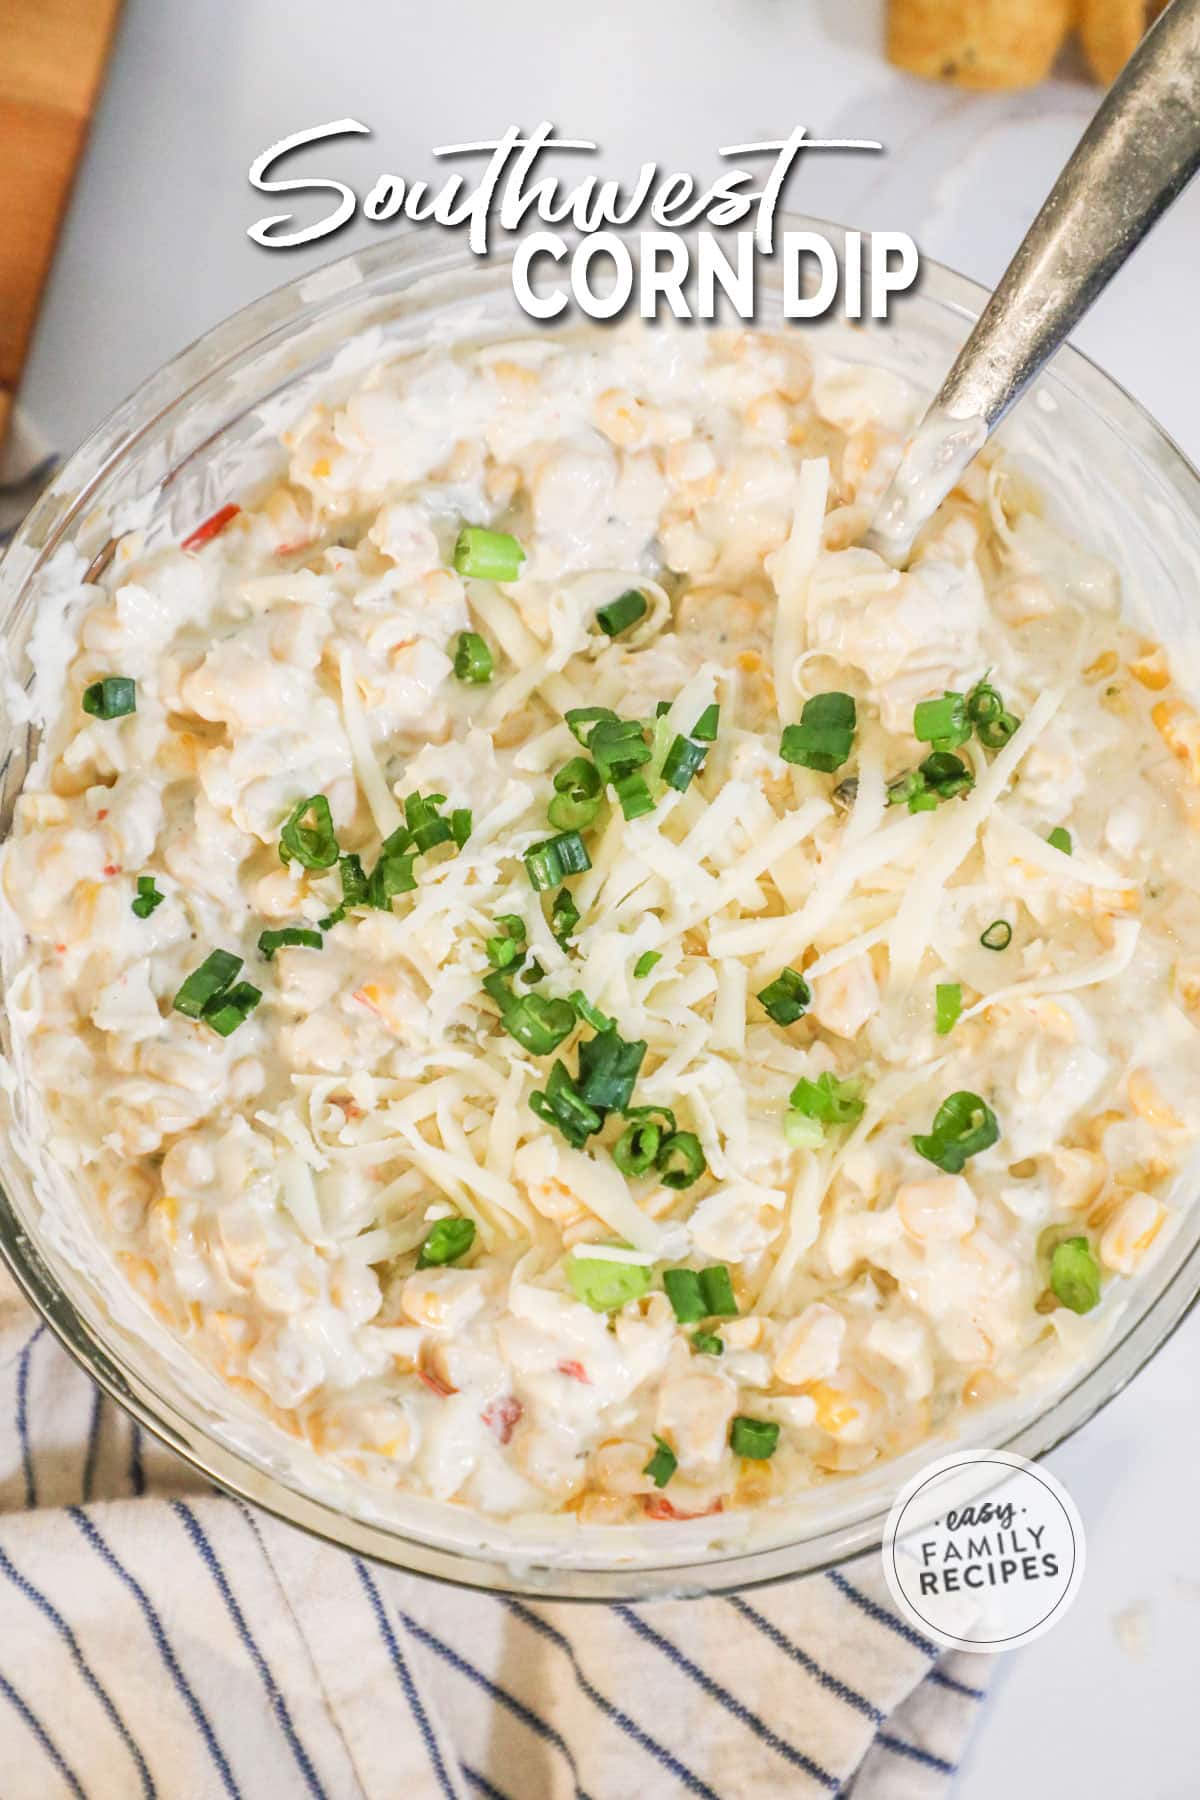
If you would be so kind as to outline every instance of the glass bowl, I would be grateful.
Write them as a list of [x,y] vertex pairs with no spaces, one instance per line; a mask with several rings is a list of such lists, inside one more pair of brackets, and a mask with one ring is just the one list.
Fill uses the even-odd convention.
[[[906,1455],[754,1513],[624,1527],[581,1527],[573,1516],[499,1521],[421,1497],[392,1495],[333,1468],[244,1403],[151,1318],[92,1235],[88,1219],[39,1156],[35,1099],[18,1081],[0,1084],[0,1248],[16,1279],[65,1346],[115,1400],[215,1483],[332,1543],[411,1571],[497,1591],[604,1600],[728,1590],[808,1573],[877,1547],[895,1490],[916,1469],[954,1444],[990,1444],[1036,1458],[1064,1439],[1123,1387],[1180,1322],[1200,1291],[1200,1228],[1189,1209],[1154,1263],[1132,1285],[1092,1360],[1056,1391],[1040,1390],[1003,1411],[980,1411]],[[10,695],[31,678],[27,647],[35,617],[45,634],[73,581],[101,577],[118,533],[137,526],[153,540],[177,540],[230,498],[243,498],[280,467],[278,432],[318,393],[337,396],[371,361],[433,341],[563,330],[534,324],[516,308],[504,255],[479,262],[456,244],[410,232],[288,284],[217,327],[145,383],[65,464],[20,529],[0,567],[0,607]],[[1079,353],[1066,349],[1010,422],[1004,436],[1046,489],[1052,508],[1120,569],[1128,610],[1151,634],[1170,643],[1186,684],[1197,662],[1193,572],[1200,563],[1200,478],[1175,445],[1127,394]],[[926,260],[919,290],[898,300],[887,325],[825,322],[803,328],[850,359],[883,362],[932,393],[986,298],[983,289]],[[0,831],[6,834],[38,737],[6,708],[1,726]],[[779,321],[779,280],[769,265],[760,280],[758,322]],[[839,242],[837,228],[791,217],[782,229],[820,229]],[[6,1055],[11,1049],[7,1015],[0,1026]]]

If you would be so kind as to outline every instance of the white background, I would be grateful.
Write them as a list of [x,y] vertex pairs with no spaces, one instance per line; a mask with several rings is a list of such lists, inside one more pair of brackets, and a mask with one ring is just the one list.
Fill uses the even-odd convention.
[[[854,225],[909,230],[923,251],[985,282],[996,278],[1098,98],[1073,69],[1032,95],[980,97],[909,81],[882,61],[878,0],[618,0],[587,8],[559,0],[339,0],[127,0],[108,86],[72,206],[25,382],[24,404],[52,443],[67,449],[155,366],[248,299],[389,229],[361,225],[305,250],[271,254],[248,241],[246,226],[276,206],[248,188],[245,171],[255,154],[300,127],[351,115],[372,126],[373,137],[322,155],[327,171],[365,189],[385,169],[411,177],[432,173],[431,146],[499,135],[508,124],[552,120],[563,134],[599,140],[604,172],[629,176],[644,159],[702,175],[715,173],[717,146],[785,134],[801,122],[815,135],[882,138],[887,157],[811,157],[787,190],[791,207]],[[1087,1523],[1089,1567],[1079,1600],[1061,1627],[1003,1663],[957,1789],[968,1800],[1146,1794],[1164,1800],[1200,1792],[1196,1640],[1200,1629],[1200,1461],[1196,1375],[1200,1322],[1194,1317],[1132,1386],[1052,1461]],[[1200,375],[1194,340],[1200,260],[1200,186],[1184,198],[1081,328],[1077,339],[1200,460]]]

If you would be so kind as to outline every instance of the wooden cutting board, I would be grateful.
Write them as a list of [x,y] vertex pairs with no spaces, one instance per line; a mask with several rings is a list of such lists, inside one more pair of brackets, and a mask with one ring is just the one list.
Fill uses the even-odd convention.
[[98,95],[121,0],[0,0],[0,436],[2,440],[57,236]]

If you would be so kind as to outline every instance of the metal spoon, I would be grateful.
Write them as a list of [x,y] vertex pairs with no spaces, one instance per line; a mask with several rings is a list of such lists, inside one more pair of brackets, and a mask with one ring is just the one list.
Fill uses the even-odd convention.
[[1038,214],[911,441],[879,507],[866,543],[895,564],[903,564],[916,536],[998,424],[1200,166],[1200,0],[1173,0],[1142,42],[1098,110]]

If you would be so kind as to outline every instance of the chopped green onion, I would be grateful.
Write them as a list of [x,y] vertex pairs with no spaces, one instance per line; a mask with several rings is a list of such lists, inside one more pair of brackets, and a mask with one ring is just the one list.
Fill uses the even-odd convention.
[[911,807],[913,801],[925,792],[924,778],[918,770],[911,770],[889,783],[887,790],[887,805],[907,804]]
[[435,1222],[421,1244],[416,1265],[418,1269],[441,1266],[458,1261],[471,1249],[476,1235],[476,1224],[469,1218],[454,1216],[440,1219]]
[[463,631],[459,637],[454,658],[454,672],[457,679],[467,684],[480,685],[490,681],[494,671],[494,660],[489,646],[479,634],[472,631]]
[[81,702],[83,710],[90,715],[106,720],[136,713],[136,682],[132,679],[120,676],[109,676],[92,683],[84,690]]
[[716,702],[706,707],[693,727],[690,735],[694,739],[706,743],[715,741],[718,733],[720,708]]
[[649,975],[662,957],[662,953],[654,951],[646,951],[640,955],[635,964],[633,972],[635,979],[642,979]]
[[672,739],[667,716],[671,708],[667,702],[664,711],[658,711],[652,723],[651,746],[651,768],[661,778],[663,768]]
[[531,958],[521,971],[522,979],[529,985],[535,984],[543,979],[546,972],[536,958]]
[[555,1127],[573,1148],[582,1148],[589,1136],[599,1131],[604,1123],[603,1114],[585,1102],[564,1064],[559,1061],[554,1064],[544,1092],[537,1091],[530,1095],[530,1108],[542,1121]]
[[593,822],[600,808],[601,780],[595,765],[587,757],[574,757],[554,775],[555,794],[548,809],[549,822],[558,829],[565,830],[587,826]]
[[716,1333],[702,1332],[695,1332],[691,1339],[692,1348],[696,1353],[717,1356],[723,1355],[725,1347],[723,1340]]
[[414,869],[416,853],[389,848],[398,839],[407,839],[407,834],[400,830],[383,843],[379,858],[369,878],[367,892],[368,904],[377,910],[389,911],[393,895],[414,891],[417,885]]
[[989,683],[985,676],[970,692],[967,697],[966,707],[967,715],[974,726],[989,723],[1000,717],[1004,710],[1003,701],[997,689]]
[[149,874],[137,877],[137,893],[131,904],[131,909],[136,916],[142,919],[147,919],[157,907],[166,897],[157,890],[155,877]]
[[575,1253],[569,1258],[566,1265],[568,1281],[577,1298],[596,1311],[612,1311],[641,1296],[649,1290],[652,1278],[650,1269],[642,1264],[628,1264]]
[[854,1080],[842,1079],[827,1071],[819,1076],[815,1082],[803,1077],[793,1089],[789,1098],[790,1106],[801,1114],[827,1124],[842,1125],[855,1123],[861,1118],[865,1109],[865,1103],[861,1097],[861,1084]]
[[938,750],[949,751],[966,742],[971,734],[971,724],[968,719],[964,697],[961,693],[946,691],[940,699],[920,702],[915,706],[913,718],[913,734],[918,740],[932,743]]
[[676,1456],[664,1439],[656,1435],[654,1439],[656,1450],[642,1471],[646,1475],[650,1476],[656,1488],[660,1489],[666,1486],[676,1472],[678,1465]]
[[455,572],[465,577],[500,582],[511,582],[517,578],[525,553],[517,539],[511,535],[476,526],[463,526],[458,534],[453,554]]
[[792,1149],[815,1149],[823,1143],[825,1134],[823,1125],[816,1119],[796,1109],[789,1109],[784,1116],[783,1128],[785,1139]]
[[498,970],[508,969],[523,957],[526,938],[525,921],[518,915],[501,915],[494,920],[499,929],[497,935],[489,938],[484,943],[489,962]]
[[1011,942],[1013,933],[1011,925],[1005,920],[997,919],[990,924],[981,935],[980,940],[981,945],[993,951],[1001,951],[1007,948]]
[[483,990],[490,995],[502,1012],[513,1001],[512,981],[517,969],[511,967],[507,969],[497,969],[483,978],[482,983]]
[[956,1023],[962,1011],[962,989],[960,983],[939,983],[936,987],[936,1031],[938,1035],[948,1035]]
[[549,823],[558,830],[585,828],[594,822],[600,809],[601,802],[598,797],[578,798],[559,793],[550,800],[547,814]]
[[451,836],[457,848],[461,849],[469,839],[473,825],[473,815],[471,809],[454,809],[451,815]]
[[852,696],[836,691],[815,695],[807,701],[802,710],[800,723],[787,726],[782,735],[779,755],[784,761],[828,773],[835,771],[848,759],[851,750],[857,721],[856,704]]
[[1050,1277],[1052,1290],[1062,1303],[1077,1314],[1087,1313],[1097,1305],[1101,1297],[1100,1268],[1085,1236],[1078,1236],[1061,1241],[1054,1249],[1051,1260]]
[[926,758],[917,770],[908,772],[892,781],[887,790],[888,805],[906,804],[911,813],[933,810],[941,803],[970,790],[974,784],[974,775],[962,758],[940,748]]
[[602,1012],[592,1004],[580,990],[575,990],[568,996],[570,1003],[582,1019],[596,1032],[602,1032],[614,1029],[616,1021]]
[[1005,708],[1000,693],[985,680],[977,684],[967,697],[966,709],[968,718],[985,748],[997,750],[1003,747],[1019,727],[1020,720]]
[[667,1132],[672,1134],[677,1128],[677,1121],[674,1113],[669,1107],[653,1105],[635,1107],[629,1106],[622,1109],[625,1119],[648,1119],[661,1120]]
[[561,948],[565,948],[581,917],[578,907],[570,890],[563,887],[555,898],[551,907],[551,929]]
[[735,1455],[754,1460],[765,1460],[770,1458],[776,1450],[781,1429],[778,1423],[755,1419],[744,1415],[737,1415],[732,1422],[730,1444]]
[[974,786],[974,776],[965,762],[957,756],[945,750],[936,750],[920,764],[919,773],[924,779],[927,789],[934,793],[942,800],[947,800],[967,791]]
[[802,976],[795,969],[785,968],[780,975],[756,996],[774,1022],[783,1027],[789,1026],[801,1018],[811,1003],[811,990]]
[[664,1270],[663,1285],[678,1323],[697,1323],[708,1315],[699,1272],[688,1267]]
[[667,1137],[661,1146],[656,1167],[662,1184],[674,1190],[683,1190],[694,1184],[708,1169],[699,1139],[691,1132],[677,1131]]
[[580,873],[591,867],[590,857],[578,832],[573,830],[533,845],[524,853],[524,860],[531,884],[538,891],[544,891],[562,881],[565,876]]
[[174,997],[173,1008],[193,1020],[200,1018],[206,1005],[223,994],[230,987],[243,965],[243,959],[233,953],[218,949],[211,952],[200,966],[187,977]]
[[737,1316],[738,1309],[728,1268],[725,1264],[709,1265],[699,1272],[700,1281],[706,1316],[714,1317]]
[[686,791],[702,764],[707,753],[707,746],[681,736],[676,736],[667,753],[662,769],[662,776],[667,785],[681,792]]
[[360,856],[356,853],[347,853],[339,856],[339,869],[344,907],[368,904],[369,881],[364,871]]
[[615,600],[598,609],[596,619],[601,631],[611,638],[618,636],[638,622],[649,610],[648,601],[639,590],[628,590]]
[[510,969],[514,963],[519,963],[525,954],[523,948],[508,937],[498,935],[487,939],[485,943],[485,949],[491,966],[498,970]]
[[1073,847],[1071,834],[1065,827],[1057,826],[1048,834],[1047,841],[1052,847],[1069,856],[1073,854]]
[[603,783],[595,766],[585,755],[572,758],[558,770],[553,779],[553,784],[557,793],[566,794],[579,800],[599,797]]
[[613,783],[624,817],[629,821],[646,815],[654,810],[654,801],[644,777],[640,773],[630,772],[617,777]]
[[919,1155],[948,1173],[960,1173],[967,1160],[994,1145],[999,1140],[1000,1130],[996,1116],[979,1096],[969,1091],[956,1091],[945,1100],[936,1113],[930,1134],[913,1137],[912,1142]]
[[223,1037],[227,1037],[243,1023],[262,999],[261,990],[244,981],[237,983],[220,993],[206,1004],[201,1015],[203,1022]]
[[613,1161],[622,1174],[635,1177],[645,1175],[654,1167],[659,1153],[663,1135],[660,1126],[653,1121],[645,1120],[629,1124],[613,1147]]
[[260,954],[268,961],[273,959],[277,950],[285,946],[321,948],[323,940],[319,930],[301,927],[285,927],[275,930],[264,930],[259,936],[257,946]]
[[646,741],[641,721],[614,719],[600,719],[587,734],[586,745],[604,781],[614,781],[651,761],[652,752]]
[[579,1045],[579,1094],[588,1106],[602,1110],[622,1110],[628,1105],[647,1050],[645,1040],[625,1041],[614,1029],[607,1029]]
[[576,740],[585,746],[592,727],[599,721],[619,722],[617,714],[610,708],[602,706],[569,709],[565,712],[564,719]]
[[[338,861],[339,851],[328,798],[319,794],[298,801],[280,829],[280,858],[285,865],[294,859],[306,869],[314,871],[326,869]],[[311,817],[312,824],[304,823]]]
[[533,993],[510,999],[501,1011],[501,1023],[508,1034],[534,1055],[549,1055],[574,1030],[576,1022],[574,1007],[566,1000],[548,999]]
[[1004,746],[1020,727],[1020,719],[1006,710],[996,719],[979,724],[976,729],[980,742],[988,749],[998,750]]
[[[417,853],[423,854],[443,843],[450,842],[454,835],[451,823],[440,816],[439,809],[446,797],[440,794],[425,796],[415,793],[406,797],[404,803],[407,832]],[[384,845],[385,850],[393,848],[393,842],[400,835],[394,832]],[[395,849],[408,850],[409,842],[394,844]]]

